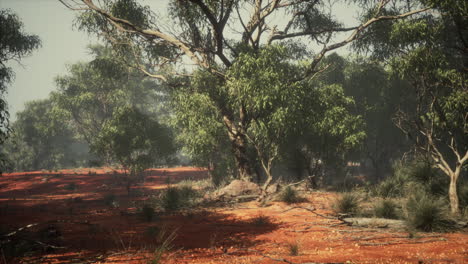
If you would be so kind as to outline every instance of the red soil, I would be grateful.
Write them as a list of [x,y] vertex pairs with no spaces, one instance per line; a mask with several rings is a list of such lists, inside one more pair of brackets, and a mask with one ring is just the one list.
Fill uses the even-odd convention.
[[[230,208],[203,208],[190,213],[167,214],[152,222],[146,222],[135,212],[138,205],[167,186],[168,179],[173,183],[183,179],[203,179],[207,173],[199,168],[154,169],[147,172],[146,183],[133,188],[139,189],[138,196],[128,197],[125,189],[111,169],[101,169],[65,170],[58,173],[35,172],[6,174],[0,177],[0,231],[10,232],[30,224],[38,224],[22,232],[38,233],[50,226],[60,231],[53,244],[62,247],[46,252],[38,251],[31,256],[9,260],[9,263],[147,263],[152,255],[156,238],[151,233],[151,228],[164,228],[170,232],[175,231],[177,235],[171,250],[164,255],[162,263],[303,263],[307,262],[336,263],[468,263],[468,233],[434,234],[417,234],[415,238],[409,238],[408,233],[400,232],[396,233],[386,229],[356,228],[341,225],[340,221],[324,217],[331,214],[330,205],[336,195],[332,193],[316,192],[309,194],[307,203],[292,206],[281,202],[274,202],[266,207],[259,207],[256,202],[238,204]],[[104,203],[103,198],[111,193],[119,200],[119,207],[112,208]],[[299,256],[290,256],[290,244],[298,245]],[[262,224],[254,224],[254,219],[264,215],[270,220]],[[315,208],[318,215],[302,208]],[[76,186],[76,190],[68,190],[71,183]],[[5,260],[0,253],[0,263]]]

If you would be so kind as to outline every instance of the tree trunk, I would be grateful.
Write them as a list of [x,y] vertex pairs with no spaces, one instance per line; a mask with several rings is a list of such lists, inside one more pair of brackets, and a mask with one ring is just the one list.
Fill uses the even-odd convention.
[[249,181],[249,182],[253,180],[253,171],[252,162],[250,158],[247,154],[246,144],[246,140],[244,136],[239,135],[235,137],[230,134],[231,142],[232,144],[232,148],[236,163],[236,165],[240,179],[245,181]]
[[451,212],[454,216],[459,214],[459,201],[457,191],[457,183],[458,177],[460,173],[460,169],[458,167],[454,172],[449,175],[450,179],[449,192],[449,198],[450,202]]

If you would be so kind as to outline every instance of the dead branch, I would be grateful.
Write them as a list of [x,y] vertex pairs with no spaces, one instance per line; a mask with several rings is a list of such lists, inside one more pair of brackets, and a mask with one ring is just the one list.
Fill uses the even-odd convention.
[[340,219],[336,217],[332,217],[320,214],[314,211],[317,209],[313,208],[310,208],[298,206],[294,206],[296,207],[293,207],[287,210],[287,211],[295,209],[301,209],[306,210],[314,214],[327,219],[340,220]]
[[423,241],[409,241],[407,242],[403,241],[399,242],[379,243],[362,243],[358,245],[362,246],[379,246],[394,245],[413,244],[419,244],[430,243],[434,242],[447,241],[447,239],[443,238],[439,238],[441,239],[434,239]]

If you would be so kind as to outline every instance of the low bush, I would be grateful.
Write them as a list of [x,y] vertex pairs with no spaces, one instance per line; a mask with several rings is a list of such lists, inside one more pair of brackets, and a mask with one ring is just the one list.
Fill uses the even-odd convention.
[[359,211],[359,196],[353,193],[344,193],[336,200],[334,205],[333,206],[334,209],[336,213],[349,214],[354,215],[358,213]]
[[443,175],[436,169],[432,165],[428,160],[422,158],[418,158],[408,163],[401,162],[395,163],[393,175],[376,185],[371,193],[375,195],[387,198],[394,197],[403,197],[412,192],[417,185],[417,189],[423,190],[427,193],[434,196],[444,196],[447,194],[448,178]]
[[146,235],[153,238],[154,237],[156,237],[159,233],[160,232],[160,228],[156,226],[151,226],[146,229]]
[[173,211],[192,206],[195,202],[195,201],[199,196],[198,192],[190,186],[184,186],[179,188],[177,187],[171,187],[167,189],[163,192],[161,201],[163,209],[167,211]]
[[287,186],[283,191],[280,196],[280,200],[288,204],[297,203],[302,202],[304,199],[298,195],[298,193],[295,189],[290,186]]
[[374,210],[375,216],[381,218],[394,219],[398,219],[397,207],[396,203],[390,200],[384,200],[381,201],[375,205]]
[[448,216],[450,215],[447,204],[444,200],[435,198],[424,193],[418,193],[413,195],[408,199],[406,207],[407,211],[407,223],[410,228],[426,232],[445,232],[453,229],[453,220]]
[[259,215],[251,219],[252,226],[253,225],[257,227],[260,227],[265,226],[271,224],[271,221],[269,217],[264,215]]
[[148,222],[153,221],[155,218],[155,212],[154,208],[148,205],[144,205],[141,210],[141,212],[140,212],[143,219]]
[[110,206],[114,206],[117,202],[116,196],[112,193],[109,193],[104,196],[103,200],[105,204],[105,205]]
[[299,254],[300,248],[298,243],[296,242],[292,242],[294,243],[289,243],[288,245],[289,255],[292,256],[298,256]]
[[77,186],[76,183],[72,183],[74,182],[70,183],[64,186],[66,187],[64,187],[66,190],[73,191],[77,190]]

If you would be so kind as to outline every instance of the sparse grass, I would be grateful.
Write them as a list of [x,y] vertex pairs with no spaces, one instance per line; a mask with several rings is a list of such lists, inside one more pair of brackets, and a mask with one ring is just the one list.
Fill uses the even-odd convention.
[[283,191],[280,196],[280,200],[288,204],[303,202],[304,198],[299,196],[297,191],[293,188],[291,186],[287,186]]
[[374,212],[375,216],[381,218],[394,219],[398,219],[397,204],[391,200],[385,199],[376,204],[374,208]]
[[289,255],[292,256],[298,256],[300,253],[300,248],[299,243],[295,242],[291,243],[289,243],[288,246]]
[[407,223],[410,228],[426,232],[446,232],[453,229],[453,220],[449,217],[450,213],[446,204],[443,200],[435,198],[423,193],[424,194],[415,194],[408,199],[407,206]]
[[266,216],[262,214],[259,215],[251,219],[251,222],[253,226],[257,227],[261,227],[266,226],[272,223],[270,217]]
[[359,198],[357,194],[351,193],[343,193],[335,202],[333,206],[334,209],[336,213],[349,214],[354,215],[358,213],[359,211]]
[[172,243],[176,237],[176,230],[170,233],[168,233],[166,228],[162,226],[162,228],[158,230],[157,238],[156,238],[158,246],[156,246],[153,252],[151,259],[146,263],[151,264],[160,264],[163,254],[168,251],[172,248]]

